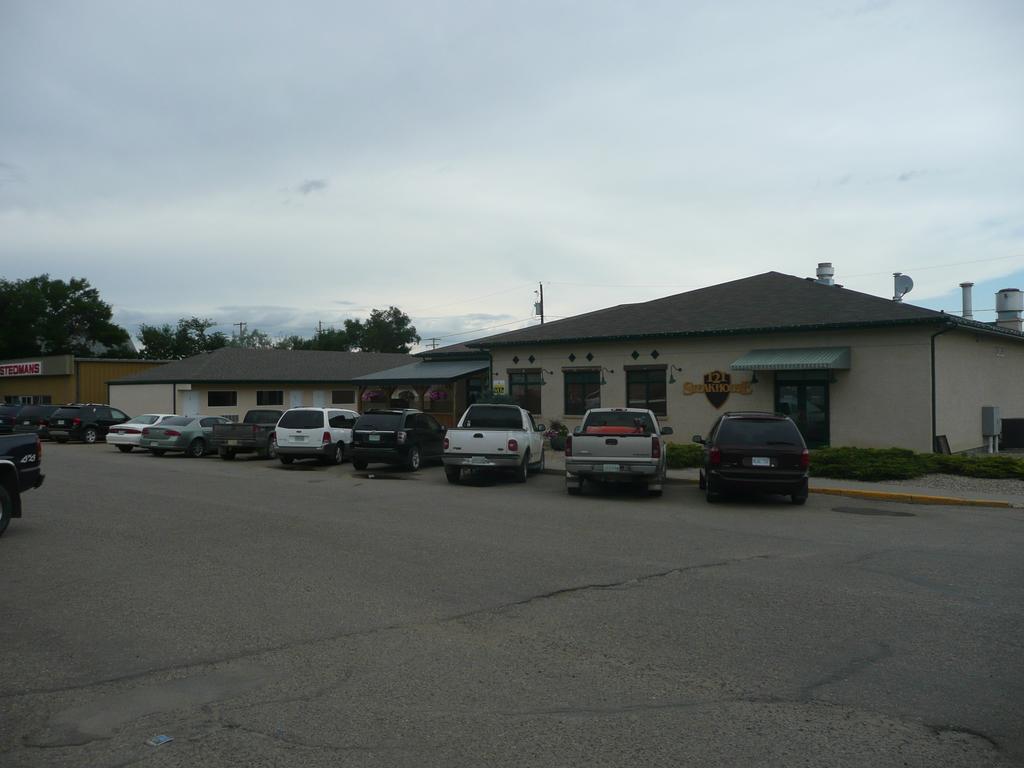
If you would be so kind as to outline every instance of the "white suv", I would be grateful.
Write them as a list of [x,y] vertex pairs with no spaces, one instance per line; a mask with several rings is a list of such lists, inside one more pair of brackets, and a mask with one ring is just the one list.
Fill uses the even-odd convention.
[[316,458],[326,464],[341,464],[351,453],[353,437],[352,427],[359,415],[356,411],[331,408],[301,407],[290,409],[283,414],[275,429],[278,457],[283,464],[291,464],[295,458]]

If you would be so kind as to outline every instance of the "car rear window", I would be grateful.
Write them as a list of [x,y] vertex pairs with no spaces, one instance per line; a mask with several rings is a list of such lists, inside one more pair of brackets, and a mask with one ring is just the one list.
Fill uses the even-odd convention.
[[715,442],[722,444],[741,446],[785,445],[802,446],[802,438],[794,423],[788,420],[743,418],[745,419],[727,419],[722,423]]
[[16,415],[24,407],[20,405],[0,405],[0,415]]
[[80,407],[62,407],[53,413],[53,419],[66,418],[72,418],[80,415]]
[[159,420],[159,416],[151,414],[144,414],[131,419],[131,423],[148,425],[155,424]]
[[287,412],[282,416],[278,425],[282,428],[291,429],[306,429],[319,428],[324,426],[324,414],[322,411],[308,410],[292,410]]
[[522,416],[518,408],[481,405],[470,406],[462,426],[483,429],[522,429]]
[[651,434],[655,430],[650,414],[633,412],[598,412],[590,415],[584,423],[584,434]]
[[354,430],[394,430],[399,429],[403,426],[404,418],[404,414],[400,414],[381,413],[379,414],[367,414],[360,417],[356,422],[354,426]]
[[31,419],[45,418],[56,409],[46,406],[25,406],[18,414],[20,418],[32,420]]
[[167,426],[184,426],[188,425],[194,421],[196,417],[183,417],[177,416],[166,419],[160,423],[160,427]]
[[263,410],[259,411],[250,411],[245,415],[243,423],[250,424],[276,424],[280,419],[282,415],[281,411],[269,410]]

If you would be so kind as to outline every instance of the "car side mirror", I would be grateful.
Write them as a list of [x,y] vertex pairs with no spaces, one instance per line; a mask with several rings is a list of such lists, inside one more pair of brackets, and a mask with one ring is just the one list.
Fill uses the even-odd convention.
[[662,427],[661,434],[664,436],[671,435],[673,434],[673,430],[671,427],[667,426],[663,428]]
[[536,425],[535,430],[538,432],[542,432],[546,431],[546,426],[542,423]]
[[705,442],[704,438],[700,435],[693,435],[692,438],[692,442],[695,443],[700,444],[704,444]]
[[578,436],[583,434],[583,429],[582,425],[581,425],[574,427],[573,432],[573,436]]

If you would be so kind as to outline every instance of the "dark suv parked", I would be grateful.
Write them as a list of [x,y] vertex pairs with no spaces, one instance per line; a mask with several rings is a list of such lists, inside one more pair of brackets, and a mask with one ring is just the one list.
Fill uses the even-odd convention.
[[700,472],[699,482],[709,502],[715,501],[719,495],[732,491],[759,493],[789,494],[794,504],[804,504],[808,494],[809,453],[799,429],[789,417],[768,412],[728,412],[719,417],[713,425],[707,438],[695,435],[692,441],[704,445],[704,464]]
[[27,405],[22,408],[17,415],[14,426],[14,433],[35,433],[42,439],[49,439],[48,422],[53,413],[62,406],[46,404],[44,405]]
[[413,409],[396,409],[392,410],[370,410],[359,417],[353,428],[353,467],[358,470],[365,469],[368,463],[374,462],[405,466],[409,470],[416,471],[425,460],[441,460],[443,453],[443,441],[445,430],[432,416]]
[[0,434],[12,433],[16,418],[21,410],[24,406],[17,404],[2,404],[0,407]]
[[59,443],[66,443],[69,439],[80,440],[87,443],[94,443],[105,437],[110,426],[128,421],[129,417],[122,412],[107,405],[93,404],[73,404],[60,407],[54,412],[48,421],[48,430],[52,438]]

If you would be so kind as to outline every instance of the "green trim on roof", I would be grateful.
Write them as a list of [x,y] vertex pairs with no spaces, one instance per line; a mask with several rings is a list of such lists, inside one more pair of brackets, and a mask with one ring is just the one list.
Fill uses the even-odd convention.
[[851,363],[850,347],[821,347],[818,348],[753,350],[730,364],[731,369],[737,371],[815,370],[849,370]]

